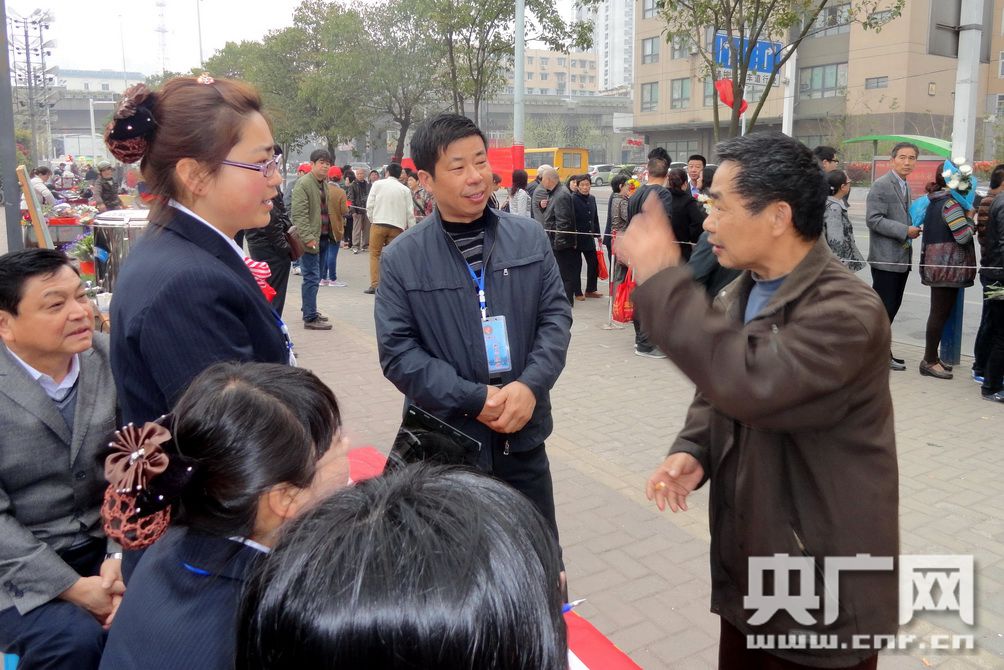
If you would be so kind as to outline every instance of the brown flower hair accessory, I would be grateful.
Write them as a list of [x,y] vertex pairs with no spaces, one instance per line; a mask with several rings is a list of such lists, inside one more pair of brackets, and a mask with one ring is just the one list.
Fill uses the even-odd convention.
[[152,501],[147,494],[151,480],[167,471],[170,461],[162,446],[171,439],[171,433],[163,426],[156,423],[147,423],[139,429],[131,424],[115,432],[115,439],[109,446],[112,451],[105,459],[105,475],[110,484],[106,489],[102,508],[103,526],[106,536],[116,541],[125,549],[139,549],[152,545],[166,530],[171,520],[171,508],[164,500],[164,495],[157,495]]
[[170,432],[163,426],[148,421],[142,428],[137,428],[131,423],[115,433],[115,440],[109,445],[113,452],[107,456],[105,463],[105,476],[110,485],[119,493],[137,493],[148,486],[150,479],[164,472],[168,465],[168,458],[160,446],[171,438]]
[[105,142],[111,152],[116,158],[125,163],[134,163],[144,156],[158,125],[151,110],[157,96],[144,84],[140,83],[129,87],[123,94],[112,120],[106,127],[104,135]]

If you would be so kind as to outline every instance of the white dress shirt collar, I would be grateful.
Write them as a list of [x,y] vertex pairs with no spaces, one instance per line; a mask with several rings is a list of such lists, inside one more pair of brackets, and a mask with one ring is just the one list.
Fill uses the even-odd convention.
[[8,348],[7,351],[42,388],[51,399],[57,402],[62,401],[70,392],[77,381],[80,369],[79,354],[73,355],[69,372],[58,384],[51,376],[37,370],[18,356]]
[[205,225],[223,238],[241,259],[243,261],[246,256],[243,249],[236,244],[235,240],[231,238],[197,214],[180,203],[173,199],[170,199],[168,204],[173,207],[195,219]]

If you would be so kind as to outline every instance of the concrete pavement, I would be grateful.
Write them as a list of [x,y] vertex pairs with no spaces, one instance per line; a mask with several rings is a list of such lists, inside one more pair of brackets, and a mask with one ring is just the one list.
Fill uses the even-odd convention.
[[[554,477],[558,519],[572,598],[589,598],[578,610],[644,668],[714,669],[717,657],[718,619],[709,612],[707,489],[694,493],[689,513],[663,514],[644,498],[643,485],[681,427],[694,387],[671,363],[633,356],[633,330],[606,330],[607,300],[576,302],[567,367],[553,392],[555,432],[547,444]],[[913,339],[895,331],[895,351],[907,359],[908,371],[892,374],[900,468],[902,553],[976,555],[976,628],[970,629],[952,616],[921,614],[904,631],[974,633],[976,652],[935,652],[925,649],[883,655],[879,668],[1004,668],[1004,458],[1004,408],[981,400],[978,386],[969,380],[968,356],[951,382],[920,377],[916,369],[922,354]],[[386,453],[397,430],[403,398],[383,377],[377,360],[372,311],[374,298],[361,292],[368,284],[368,256],[340,252],[338,277],[349,284],[347,288],[320,287],[318,307],[332,319],[333,331],[305,331],[299,316],[300,277],[291,276],[285,314],[301,364],[314,370],[337,394],[348,433],[356,444],[371,444]]]

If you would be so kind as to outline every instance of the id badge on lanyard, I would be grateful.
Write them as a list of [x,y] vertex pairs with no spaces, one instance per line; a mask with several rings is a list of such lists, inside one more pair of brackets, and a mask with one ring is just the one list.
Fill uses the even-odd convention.
[[467,264],[468,270],[477,287],[481,314],[481,326],[484,339],[489,374],[507,372],[512,369],[511,354],[508,337],[505,317],[501,315],[489,317],[487,313],[487,306],[484,288],[485,282],[485,267],[479,275]]

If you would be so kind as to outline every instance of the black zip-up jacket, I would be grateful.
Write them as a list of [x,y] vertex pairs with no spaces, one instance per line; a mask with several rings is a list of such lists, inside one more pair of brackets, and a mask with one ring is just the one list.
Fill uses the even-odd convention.
[[586,252],[595,250],[595,244],[593,235],[599,236],[600,232],[596,200],[594,196],[577,193],[572,195],[575,220],[575,228],[577,233],[575,249]]
[[1004,197],[995,197],[990,207],[986,228],[985,237],[986,242],[981,259],[980,277],[986,282],[991,283],[1004,282],[1004,270],[992,269],[1004,267]]
[[278,255],[288,254],[290,250],[284,234],[291,225],[281,192],[272,199],[273,208],[270,214],[270,221],[265,227],[246,229],[245,234],[251,252],[269,250]]
[[476,419],[485,404],[488,383],[506,384],[517,379],[527,385],[535,395],[536,405],[530,421],[520,431],[503,437],[512,451],[525,451],[541,445],[553,430],[549,392],[564,367],[570,337],[571,311],[548,239],[538,222],[488,208],[484,247],[485,291],[489,316],[505,315],[513,370],[489,378],[477,288],[457,247],[444,229],[438,209],[392,242],[382,253],[375,305],[375,316],[379,358],[385,376],[413,403],[487,445],[494,433]]

